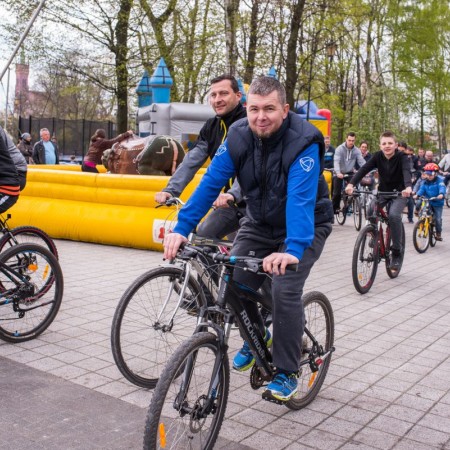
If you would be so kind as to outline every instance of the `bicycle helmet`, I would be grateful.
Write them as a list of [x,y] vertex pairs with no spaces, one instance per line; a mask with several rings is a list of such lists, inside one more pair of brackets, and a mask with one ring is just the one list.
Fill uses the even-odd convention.
[[426,172],[439,172],[439,170],[440,170],[438,165],[434,163],[427,163],[424,167],[423,171],[424,170]]

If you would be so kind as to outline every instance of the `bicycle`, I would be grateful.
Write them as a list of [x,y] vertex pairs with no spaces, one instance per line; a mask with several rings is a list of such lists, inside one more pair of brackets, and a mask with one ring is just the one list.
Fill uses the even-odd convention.
[[[387,273],[390,278],[395,278],[399,275],[403,261],[405,248],[405,231],[402,223],[402,246],[400,258],[401,262],[400,266],[398,270],[393,270],[390,268],[391,258],[391,234],[388,217],[388,213],[384,207],[380,205],[380,197],[384,200],[398,197],[402,193],[394,192],[379,192],[374,194],[374,198],[369,208],[368,223],[359,233],[355,243],[352,260],[352,276],[354,287],[359,293],[364,294],[368,292],[374,283],[379,262],[384,259]],[[386,229],[382,228],[385,224]]]
[[[114,360],[119,370],[126,379],[137,386],[149,389],[154,388],[169,357],[183,340],[191,335],[197,324],[197,314],[201,307],[213,302],[217,296],[217,273],[221,269],[209,270],[210,261],[200,253],[198,257],[187,261],[178,259],[169,264],[150,270],[136,279],[125,292],[119,302],[114,315],[111,330],[111,344]],[[228,241],[217,241],[191,235],[190,240],[193,245],[213,247],[224,253],[228,253],[232,243]],[[178,198],[170,198],[166,205],[175,205],[177,210],[182,203]],[[176,214],[170,214],[171,220]]]
[[[260,330],[250,322],[244,303],[239,300],[238,291],[249,299],[271,309],[271,301],[252,290],[242,290],[233,281],[234,266],[238,263],[253,273],[261,273],[262,260],[250,257],[236,257],[216,253],[208,255],[216,263],[224,265],[216,306],[202,307],[199,316],[199,322],[194,335],[180,346],[169,360],[155,389],[147,416],[144,439],[144,449],[165,448],[184,448],[212,449],[220,431],[228,399],[230,371],[227,351],[231,327],[235,322],[257,358],[250,374],[250,384],[253,389],[258,389],[270,381],[274,372],[271,356]],[[288,408],[296,410],[306,407],[318,394],[326,376],[334,349],[334,319],[331,305],[326,297],[318,292],[310,292],[303,297],[306,323],[302,344],[302,357],[299,365],[298,396],[284,403]],[[202,250],[186,244],[179,252],[179,258],[186,259],[195,258]],[[215,321],[208,320],[213,315],[217,317]]]
[[33,339],[46,330],[53,321],[60,307],[63,294],[63,275],[58,261],[54,255],[43,246],[32,243],[16,244],[0,253],[0,339],[13,343],[22,342]]
[[11,219],[11,214],[7,214],[6,219],[0,216],[0,230],[3,235],[0,239],[0,252],[7,248],[9,248],[20,243],[33,243],[41,245],[48,249],[57,259],[58,257],[58,252],[54,241],[42,230],[33,226],[21,226],[10,229],[7,222]]
[[423,253],[430,247],[428,246],[435,247],[437,240],[434,219],[434,213],[429,201],[437,199],[435,197],[429,198],[421,197],[420,198],[422,202],[420,208],[418,220],[414,226],[413,233],[413,241],[414,247],[418,253]]
[[[341,192],[341,196],[340,207],[337,213],[335,213],[336,220],[339,225],[344,225],[346,221],[347,215],[353,213],[354,225],[356,230],[359,231],[362,225],[362,207],[361,202],[359,196],[348,196],[345,192],[345,188],[347,184],[347,180],[351,177],[348,175],[344,175],[343,180]],[[330,169],[323,169],[325,170],[334,173],[334,171]]]
[[450,208],[450,181],[449,181],[446,187],[445,201],[446,205],[446,206]]
[[373,170],[366,175],[361,181],[358,188],[357,188],[361,193],[360,201],[362,210],[364,215],[364,219],[367,220],[368,216],[368,208],[373,197],[373,188],[375,185],[375,176],[376,170]]

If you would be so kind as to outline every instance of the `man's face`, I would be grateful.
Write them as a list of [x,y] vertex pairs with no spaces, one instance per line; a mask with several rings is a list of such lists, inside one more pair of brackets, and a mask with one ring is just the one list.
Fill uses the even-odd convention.
[[247,116],[251,130],[260,138],[268,138],[273,134],[281,127],[283,120],[287,117],[289,110],[289,104],[282,105],[278,96],[278,92],[275,90],[266,96],[251,94],[247,95]]
[[423,158],[425,153],[424,149],[419,149],[418,152],[418,156],[422,158]]
[[242,95],[240,91],[234,92],[231,86],[231,80],[222,80],[222,81],[212,84],[210,90],[209,100],[212,107],[217,115],[223,116],[230,112],[237,106],[240,101]]
[[40,134],[43,141],[46,142],[50,140],[50,133],[47,131],[41,131],[41,133]]
[[380,140],[380,148],[387,159],[390,159],[395,153],[395,151],[397,147],[397,143],[393,137],[382,137]]
[[426,151],[425,155],[425,159],[428,161],[432,162],[433,160],[433,152],[431,151]]
[[326,147],[329,147],[330,143],[330,138],[329,136],[325,136],[324,138],[324,142]]
[[360,149],[363,155],[367,154],[368,150],[368,145],[366,143],[362,143],[360,146]]
[[346,147],[350,149],[354,147],[356,138],[355,136],[347,136],[346,139]]
[[400,152],[405,152],[406,150],[406,148],[402,146],[401,147],[399,144],[398,149]]

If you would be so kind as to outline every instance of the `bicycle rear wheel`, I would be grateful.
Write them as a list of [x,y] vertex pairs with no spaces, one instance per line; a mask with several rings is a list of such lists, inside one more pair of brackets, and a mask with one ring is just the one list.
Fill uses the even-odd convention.
[[58,259],[58,252],[54,242],[47,233],[37,227],[29,226],[19,226],[21,227],[16,227],[6,232],[0,240],[0,252],[16,244],[10,235],[11,233],[18,243],[33,243],[44,246],[46,248]]
[[450,181],[447,186],[446,191],[445,200],[446,206],[450,208]]
[[[322,359],[317,353],[317,348],[313,348],[313,342],[307,334],[303,334],[303,345],[301,361],[312,360],[318,364],[318,370],[313,372],[309,363],[300,367],[300,375],[298,381],[298,386],[297,397],[286,402],[287,407],[294,410],[302,409],[312,402],[319,392],[324,381],[331,361],[331,352],[327,357]],[[324,352],[331,351],[334,341],[334,317],[331,305],[329,301],[325,295],[319,292],[311,292],[303,296],[306,326],[308,330],[312,335]]]
[[196,280],[191,275],[182,299],[180,294],[185,276],[185,271],[178,267],[160,267],[147,272],[136,279],[123,295],[116,309],[113,319],[111,333],[111,343],[113,356],[117,366],[126,379],[135,385],[146,388],[154,388],[163,369],[169,358],[178,346],[194,332],[197,321],[196,315],[200,307],[207,303]]
[[[145,429],[144,440],[144,449],[152,449],[166,448],[183,450],[188,449],[212,449],[217,439],[222,424],[228,398],[230,377],[228,355],[220,353],[218,339],[214,334],[207,332],[201,332],[195,334],[178,348],[168,362],[155,389],[148,412]],[[214,393],[214,397],[207,408],[207,398],[210,393],[210,386],[216,375],[219,377],[217,389]],[[213,371],[216,363],[220,364],[218,375]]]
[[428,220],[423,218],[415,223],[413,231],[413,241],[414,247],[418,253],[424,253],[428,249],[430,242],[430,229]]
[[353,206],[353,215],[355,228],[358,232],[361,228],[362,224],[362,208],[361,201],[360,197],[354,197],[352,202]]
[[375,279],[378,267],[379,257],[378,232],[372,225],[368,225],[359,232],[354,248],[352,262],[352,276],[354,287],[359,293],[364,294],[369,291]]
[[429,231],[430,239],[430,245],[431,247],[435,247],[437,241],[436,238],[436,232],[435,227],[433,223],[430,223],[430,233]]
[[386,236],[385,253],[386,251],[385,262],[386,272],[390,278],[397,278],[401,270],[404,258],[405,248],[405,231],[403,223],[402,226],[401,249],[400,261],[400,265],[398,270],[391,270],[390,266],[391,256],[390,258],[391,252],[392,240],[389,226],[386,230]]
[[57,259],[45,248],[36,244],[19,244],[5,250],[0,256],[0,338],[13,343],[26,341],[36,337],[48,328],[54,319],[60,307],[63,294],[63,275]]

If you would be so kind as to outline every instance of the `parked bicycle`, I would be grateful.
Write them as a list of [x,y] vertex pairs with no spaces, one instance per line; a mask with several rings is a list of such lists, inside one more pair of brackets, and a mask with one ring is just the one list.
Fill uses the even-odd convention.
[[63,275],[58,261],[54,255],[43,246],[32,243],[16,244],[0,253],[0,339],[13,343],[26,341],[36,337],[48,328],[54,319],[60,307],[63,294]]
[[[260,258],[228,256],[218,253],[206,253],[211,260],[224,267],[216,306],[202,306],[196,332],[177,349],[167,364],[155,389],[148,413],[145,430],[144,449],[166,448],[177,449],[212,449],[220,431],[228,399],[230,371],[227,351],[231,327],[236,323],[256,358],[256,363],[250,372],[250,385],[254,390],[268,384],[274,373],[270,351],[266,347],[264,338],[258,328],[254,328],[248,317],[245,302],[239,301],[239,295],[245,295],[249,299],[271,309],[271,299],[250,290],[244,290],[232,281],[235,263],[254,273],[263,273]],[[302,344],[302,355],[299,367],[298,396],[284,403],[288,408],[297,410],[305,407],[312,402],[317,395],[325,379],[334,349],[334,320],[332,308],[327,298],[319,292],[310,292],[303,297],[306,324]],[[196,260],[200,252],[205,256],[205,250],[186,244],[177,257],[184,260]]]
[[393,192],[377,192],[369,208],[368,223],[359,233],[355,243],[352,261],[352,277],[355,288],[359,293],[364,294],[368,292],[374,283],[379,262],[384,259],[387,273],[390,278],[395,278],[399,275],[403,261],[405,248],[405,231],[402,224],[402,246],[400,258],[400,266],[398,270],[393,270],[390,268],[391,258],[391,232],[386,208],[380,205],[380,199],[385,200],[391,198],[395,198],[402,193]]
[[431,199],[432,200],[438,199],[436,197],[428,198],[420,197],[421,205],[418,217],[418,220],[414,226],[413,233],[413,241],[414,247],[418,253],[423,253],[430,247],[428,246],[434,247],[437,243],[433,208],[430,204]]
[[58,252],[54,242],[47,233],[37,227],[31,226],[21,226],[10,229],[7,222],[11,219],[11,214],[7,214],[6,219],[2,216],[0,216],[0,230],[2,234],[0,241],[0,252],[7,248],[20,243],[33,243],[41,245],[48,249],[57,259],[58,257]]

